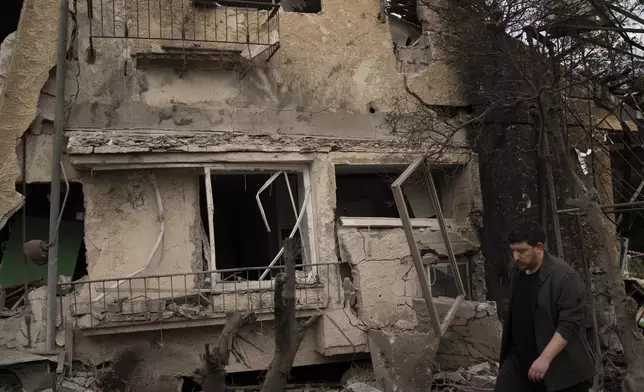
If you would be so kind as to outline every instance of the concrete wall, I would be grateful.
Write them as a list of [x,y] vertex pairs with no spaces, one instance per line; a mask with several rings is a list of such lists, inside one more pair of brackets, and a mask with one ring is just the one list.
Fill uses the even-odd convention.
[[[145,266],[156,241],[163,221],[164,225],[164,237],[157,255],[153,258],[149,268],[144,271],[145,275],[163,274],[194,271],[196,265],[201,271],[201,242],[198,235],[199,207],[198,176],[191,172],[164,172],[101,172],[81,175],[86,203],[85,220],[85,240],[87,251],[88,272],[91,279],[100,279],[125,276]],[[158,188],[163,208],[163,216],[159,211],[153,181]]]
[[[376,19],[380,9],[378,0],[341,1],[327,0],[321,14],[280,13],[281,48],[268,63],[258,62],[241,78],[240,72],[221,70],[187,70],[180,77],[175,71],[166,68],[136,69],[129,55],[142,50],[156,50],[154,43],[143,49],[135,40],[95,39],[96,59],[91,65],[85,57],[89,42],[89,27],[85,2],[79,2],[76,16],[79,36],[76,51],[79,60],[70,63],[68,78],[69,100],[75,103],[68,127],[73,128],[132,128],[229,131],[298,134],[377,138],[383,137],[386,131],[381,126],[383,116],[403,93],[402,76],[397,70],[389,26]],[[428,69],[410,78],[410,84],[422,87],[424,97],[433,104],[446,105],[462,103],[457,82],[441,62],[431,62]]]

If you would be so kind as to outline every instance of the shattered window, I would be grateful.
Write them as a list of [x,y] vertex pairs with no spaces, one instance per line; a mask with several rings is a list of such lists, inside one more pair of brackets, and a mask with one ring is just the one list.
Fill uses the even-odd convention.
[[[250,268],[242,273],[236,271],[222,274],[221,279],[240,278],[244,280],[257,280],[266,270],[253,267],[268,266],[278,255],[284,242],[292,233],[297,245],[296,264],[310,263],[306,226],[303,208],[307,192],[304,187],[302,173],[292,172],[266,173],[249,171],[248,173],[233,173],[219,172],[211,176],[212,198],[214,209],[214,237],[216,266],[216,270]],[[200,186],[201,192],[201,217],[204,227],[209,227],[205,178],[202,177]],[[202,242],[209,243],[210,230],[204,229]],[[300,213],[303,217],[296,229]],[[271,269],[271,275],[280,271]],[[278,265],[282,262],[279,257]]]

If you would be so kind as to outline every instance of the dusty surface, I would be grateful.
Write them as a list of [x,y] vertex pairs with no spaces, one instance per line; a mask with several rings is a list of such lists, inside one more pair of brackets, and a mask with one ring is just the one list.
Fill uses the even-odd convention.
[[[136,68],[127,53],[137,48],[133,40],[126,49],[121,40],[107,39],[95,40],[96,58],[94,64],[80,63],[80,74],[69,76],[85,87],[73,98],[76,103],[69,127],[193,129],[320,135],[337,135],[378,138],[387,131],[382,126],[382,116],[403,93],[402,76],[397,69],[389,27],[378,20],[379,4],[376,0],[360,0],[348,3],[340,0],[325,1],[321,14],[281,13],[280,18],[281,48],[268,64],[258,62],[241,80],[239,72],[220,69],[212,71],[188,70],[179,78],[173,70],[161,68],[141,70]],[[442,61],[431,62],[427,70],[414,76],[411,82],[429,102],[440,105],[463,103],[458,82],[449,68]],[[78,58],[84,58],[88,43],[89,27],[86,21],[86,4],[81,2],[78,6],[79,33]]]
[[[56,43],[58,25],[52,15],[57,15],[58,3],[49,1],[25,0],[15,44],[7,70],[3,72],[5,77],[0,100],[0,156],[4,157],[0,167],[0,227],[4,226],[8,217],[20,207],[22,198],[15,190],[15,182],[20,173],[15,150],[19,138],[28,128],[36,115],[36,109],[41,89],[49,75],[49,71],[55,63]],[[7,65],[5,56],[3,63]]]
[[388,392],[393,391],[419,392],[426,391],[433,378],[433,359],[437,350],[438,340],[432,332],[402,331],[390,332],[371,330],[369,334],[370,351],[376,379],[380,385],[384,386],[384,390]]

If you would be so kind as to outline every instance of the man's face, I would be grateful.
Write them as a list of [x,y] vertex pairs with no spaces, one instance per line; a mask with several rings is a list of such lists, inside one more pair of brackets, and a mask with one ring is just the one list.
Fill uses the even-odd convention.
[[522,271],[529,270],[538,265],[540,257],[543,253],[543,244],[539,243],[534,247],[525,242],[511,244],[512,255],[514,260]]

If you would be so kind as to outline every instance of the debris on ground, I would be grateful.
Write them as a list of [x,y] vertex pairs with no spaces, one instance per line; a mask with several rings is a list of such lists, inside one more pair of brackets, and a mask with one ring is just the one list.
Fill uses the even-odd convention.
[[436,372],[433,381],[432,391],[470,391],[493,390],[498,373],[498,363],[492,364],[488,362],[484,362],[465,368],[461,368],[456,371],[444,372]]

